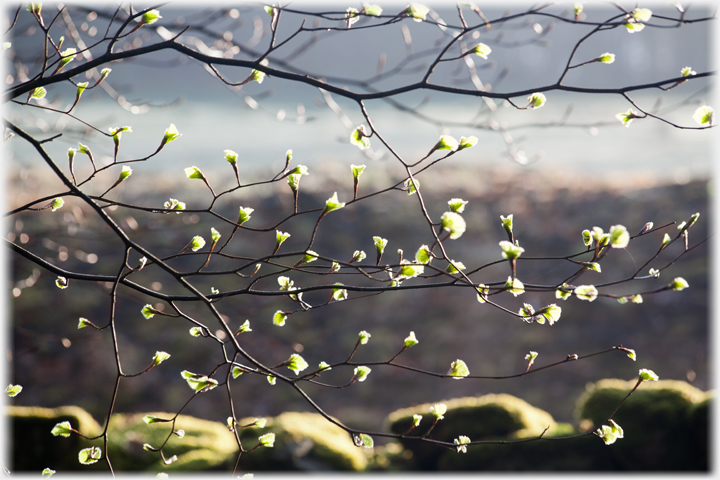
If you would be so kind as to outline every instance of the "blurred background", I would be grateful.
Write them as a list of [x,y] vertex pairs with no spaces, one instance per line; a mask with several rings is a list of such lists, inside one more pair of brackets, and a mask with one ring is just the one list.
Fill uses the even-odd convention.
[[[559,301],[563,315],[555,326],[530,324],[479,303],[467,288],[419,289],[359,298],[291,316],[283,329],[271,325],[274,311],[294,308],[287,298],[236,295],[217,304],[233,329],[249,318],[253,332],[241,341],[255,357],[276,365],[297,351],[312,365],[345,360],[362,329],[372,333],[371,341],[356,354],[355,361],[380,361],[394,356],[411,330],[421,342],[400,357],[401,363],[443,374],[454,359],[463,358],[473,375],[504,376],[524,371],[527,351],[539,351],[537,366],[622,345],[637,350],[637,363],[618,351],[516,379],[450,381],[377,366],[367,381],[342,391],[308,386],[306,391],[327,412],[355,429],[384,430],[388,414],[399,408],[466,396],[508,392],[551,414],[556,421],[579,425],[576,403],[588,383],[607,378],[633,379],[639,367],[652,369],[663,379],[683,380],[702,390],[711,389],[709,363],[708,245],[701,244],[655,278],[617,285],[603,292],[624,295],[651,291],[683,276],[692,288],[643,296],[643,304],[619,304],[613,299]],[[636,120],[626,129],[614,116],[631,107],[621,96],[550,91],[543,109],[522,111],[504,103],[422,90],[366,103],[375,127],[407,162],[421,159],[442,134],[479,137],[478,144],[418,175],[431,218],[438,218],[454,196],[470,201],[463,215],[469,227],[461,239],[446,242],[450,256],[471,268],[499,259],[498,241],[506,239],[499,216],[514,214],[515,234],[529,257],[555,257],[583,251],[581,230],[622,224],[634,235],[650,220],[656,227],[702,214],[690,233],[690,246],[707,239],[713,146],[709,131],[682,130],[652,119]],[[335,190],[342,202],[352,198],[351,164],[368,166],[360,181],[360,195],[389,187],[406,177],[401,166],[374,137],[369,152],[349,144],[350,131],[365,122],[356,103],[272,76],[239,88],[225,86],[200,64],[169,50],[114,63],[105,89],[86,90],[73,115],[102,130],[129,124],[133,131],[122,136],[121,159],[150,155],[172,122],[183,136],[147,162],[133,164],[133,175],[108,196],[120,202],[159,207],[170,197],[184,201],[190,209],[206,209],[212,199],[202,183],[186,179],[183,168],[198,165],[218,192],[232,187],[236,179],[224,159],[224,149],[238,151],[241,180],[245,183],[267,180],[284,167],[286,150],[311,171],[301,182],[300,210],[319,208]],[[79,316],[104,326],[109,314],[109,285],[74,282],[64,291],[54,286],[56,277],[17,255],[10,255],[11,328],[7,354],[12,382],[25,386],[14,405],[80,405],[103,423],[117,374],[109,333],[76,328]],[[356,91],[387,90],[418,81],[449,33],[431,24],[405,21],[398,25],[347,32],[304,33],[269,56],[270,67],[306,73]],[[156,350],[168,351],[173,358],[147,375],[120,381],[116,412],[178,411],[191,395],[178,371],[209,372],[222,360],[217,343],[188,335],[189,323],[165,316],[145,320],[138,311],[152,299],[121,286],[116,314],[120,356],[126,373],[144,370]],[[612,51],[617,61],[572,69],[562,84],[576,87],[615,88],[677,77],[686,65],[698,72],[712,71],[710,22],[696,22],[677,28],[649,28],[631,35],[621,27],[594,35],[577,50],[575,64]],[[535,15],[492,24],[475,38],[493,49],[487,61],[473,56],[478,79],[492,92],[524,91],[556,83],[576,43],[593,28]],[[122,257],[121,244],[80,201],[65,196],[66,206],[57,212],[26,212],[6,219],[7,238],[64,269],[114,276]],[[374,259],[373,235],[389,239],[384,262],[394,262],[398,247],[408,256],[432,239],[415,197],[395,190],[349,206],[323,220],[313,249],[323,256],[349,261],[356,249]],[[173,33],[192,26],[180,39],[192,48],[230,58],[253,59],[268,46],[270,17],[256,5],[210,7],[183,4],[161,7],[161,27]],[[227,239],[232,229],[206,214],[160,215],[113,206],[109,213],[134,239],[163,255],[177,253],[192,236],[217,228]],[[39,139],[64,134],[44,146],[67,174],[67,150],[81,142],[91,147],[99,166],[112,162],[112,142],[70,117],[8,102],[5,117]],[[16,137],[5,143],[5,160],[10,169],[6,210],[65,190],[29,145]],[[312,409],[294,390],[246,375],[238,380],[233,399],[238,416],[270,416]],[[254,208],[252,226],[266,229],[292,212],[292,192],[284,182],[239,190],[223,197],[214,210],[233,220],[239,205]],[[696,126],[690,115],[711,97],[709,79],[698,79],[666,92],[657,89],[628,94],[640,106],[682,126]],[[36,73],[43,39],[30,13],[23,11],[7,39],[14,46],[6,52],[6,83],[11,86]],[[663,234],[677,231],[674,225],[632,242],[603,261],[601,274],[588,272],[583,279],[594,284],[626,278],[658,250]],[[552,285],[576,270],[567,261],[519,261],[518,276],[525,283]],[[73,6],[68,11],[87,45],[101,38],[113,9]],[[218,389],[195,398],[182,413],[223,422],[228,414],[226,393]],[[270,253],[275,240],[272,232],[237,234],[229,252],[251,258]],[[316,215],[297,216],[279,228],[293,235],[282,247],[292,252],[304,249]],[[474,90],[473,80],[461,61],[438,67],[431,82]],[[202,292],[242,288],[247,282],[233,275],[192,279]],[[170,277],[150,268],[135,280],[165,293],[181,293]],[[517,298],[495,297],[507,309],[557,302],[552,295],[529,292]],[[116,50],[136,48],[162,41],[156,28],[145,28],[117,44]],[[72,84],[50,85],[46,104],[63,110],[75,99]],[[481,12],[490,20],[521,12],[528,6],[492,4]],[[587,5],[584,19],[603,22],[619,12],[614,6]],[[87,184],[87,193],[100,195],[119,173],[111,169]],[[278,38],[285,39],[300,26],[303,16],[283,13]],[[475,274],[473,280],[488,283],[508,276],[504,263]],[[679,241],[645,269],[664,267],[683,251]],[[457,25],[457,9],[447,4],[431,5],[436,16]],[[291,275],[297,287],[328,283],[326,277]],[[232,83],[248,76],[249,69],[218,67]],[[345,383],[352,374],[349,368],[327,373],[328,383]],[[688,8],[687,19],[711,16],[708,4]],[[673,5],[651,6],[654,16],[678,17]],[[312,4],[292,7],[314,11],[343,11],[345,7]],[[547,12],[570,19],[571,3],[550,7]],[[180,307],[205,322],[212,322],[197,304]],[[312,304],[325,302],[325,292],[308,292],[303,298]],[[200,258],[176,262],[178,268],[197,268]],[[92,171],[77,157],[76,176]],[[405,4],[389,4],[384,13],[400,12]],[[480,21],[470,9],[463,10],[470,24]],[[255,287],[275,291],[272,279]],[[72,38],[58,21],[57,34]],[[527,93],[513,100],[523,106]],[[43,7],[49,18],[56,6]]]

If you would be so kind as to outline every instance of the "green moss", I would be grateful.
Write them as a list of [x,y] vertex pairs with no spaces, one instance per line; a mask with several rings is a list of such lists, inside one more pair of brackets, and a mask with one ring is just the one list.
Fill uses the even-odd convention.
[[[359,448],[354,445],[348,433],[329,422],[319,414],[311,413],[287,412],[274,418],[270,418],[263,429],[253,427],[242,430],[241,438],[245,449],[252,449],[256,444],[259,436],[269,432],[276,433],[274,448],[261,448],[241,457],[240,465],[243,470],[271,470],[275,471],[290,470],[340,470],[361,471],[367,467],[368,457],[363,448]],[[254,418],[241,420],[240,424],[251,424]]]
[[102,441],[87,441],[74,434],[67,438],[53,436],[50,431],[58,423],[69,421],[73,428],[90,437],[100,434],[102,429],[89,413],[77,406],[68,406],[53,408],[9,406],[7,411],[10,418],[12,429],[12,463],[9,467],[11,471],[29,471],[40,472],[45,466],[57,470],[78,470],[90,472],[106,469],[104,462],[88,466],[81,465],[78,460],[78,451],[94,445],[102,447]]

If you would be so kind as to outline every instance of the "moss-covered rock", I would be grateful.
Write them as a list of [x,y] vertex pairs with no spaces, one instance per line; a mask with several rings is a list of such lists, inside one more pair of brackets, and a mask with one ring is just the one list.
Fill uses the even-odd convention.
[[[261,447],[251,453],[242,455],[239,466],[246,471],[268,470],[273,471],[298,470],[312,471],[325,470],[360,471],[366,468],[368,459],[364,449],[355,446],[350,435],[318,414],[312,413],[287,412],[273,418],[269,418],[265,427],[261,429],[255,427],[243,429],[241,435],[243,446],[247,451],[258,444],[258,437],[269,432],[275,433],[274,448]],[[241,425],[252,424],[255,418],[241,420]]]
[[[537,408],[518,398],[507,394],[491,394],[478,397],[467,397],[441,401],[448,407],[443,420],[438,422],[430,435],[434,439],[451,442],[460,435],[468,436],[472,441],[483,440],[533,437],[539,435],[547,428],[546,435],[553,435],[558,429],[558,425],[549,413]],[[413,414],[420,414],[424,417],[419,426],[408,433],[416,437],[423,436],[432,423],[431,404],[425,404],[396,411],[390,414],[388,418],[390,430],[395,433],[405,433],[411,427]],[[430,444],[410,439],[400,440],[405,447],[413,452],[413,469],[428,470],[438,469],[439,458],[447,451]]]
[[112,416],[109,432],[109,449],[114,468],[121,471],[206,471],[231,469],[235,462],[238,449],[234,435],[220,422],[208,421],[185,415],[178,415],[174,427],[175,431],[184,430],[183,439],[173,434],[163,449],[163,453],[167,459],[177,454],[177,461],[168,465],[163,463],[159,452],[144,451],[143,445],[147,443],[156,448],[163,444],[173,429],[172,424],[168,422],[147,424],[141,419],[146,415],[153,415],[162,419],[172,419],[174,414],[158,412],[136,414],[116,414]]
[[[655,382],[645,382],[622,405],[613,418],[624,430],[624,438],[609,447],[618,463],[626,470],[658,470],[663,471],[708,470],[707,434],[709,398],[710,394],[681,381],[662,380]],[[625,381],[614,379],[607,379],[590,386],[578,401],[579,416],[589,425],[600,425],[636,384],[636,380]]]
[[100,426],[89,413],[77,406],[66,406],[54,408],[11,406],[7,410],[12,430],[10,446],[12,450],[12,463],[9,467],[11,471],[31,471],[39,473],[45,468],[51,468],[58,471],[79,470],[91,472],[108,468],[97,464],[86,466],[79,464],[78,454],[81,449],[96,446],[102,447],[102,440],[88,441],[74,434],[67,438],[52,436],[51,431],[56,424],[68,421],[74,429],[89,437],[99,435],[102,431]]

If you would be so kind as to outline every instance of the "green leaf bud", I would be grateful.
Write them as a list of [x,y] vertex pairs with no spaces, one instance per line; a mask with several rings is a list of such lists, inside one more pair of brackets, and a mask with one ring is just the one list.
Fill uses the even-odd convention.
[[630,123],[637,118],[641,118],[641,116],[631,108],[627,112],[623,113],[616,114],[615,117],[622,122],[625,127],[629,127]]
[[615,59],[615,54],[606,52],[601,55],[597,58],[600,62],[606,64],[610,64],[614,63]]
[[267,419],[263,418],[261,419],[256,418],[254,423],[253,425],[258,428],[265,428],[265,427],[267,423]]
[[409,348],[413,346],[418,344],[419,342],[416,337],[414,331],[411,331],[409,335],[405,338],[404,343],[405,348]]
[[464,211],[465,207],[469,202],[463,200],[459,198],[453,198],[447,202],[449,207],[452,212],[461,213]]
[[363,5],[363,9],[362,12],[368,15],[373,16],[377,16],[381,15],[383,10],[380,6],[376,5]]
[[165,202],[164,204],[164,208],[170,210],[185,210],[186,208],[186,204],[176,199],[170,198],[169,201]]
[[527,362],[527,368],[529,371],[530,366],[534,363],[534,361],[538,356],[538,352],[532,351],[531,351],[527,354],[526,354],[524,358]]
[[653,372],[652,370],[646,369],[640,369],[639,372],[640,379],[643,381],[655,381],[659,380],[659,379],[658,375]]
[[640,22],[648,22],[652,16],[652,10],[645,8],[635,8],[632,13],[632,18]]
[[453,260],[451,260],[446,269],[446,272],[452,274],[459,273],[459,271],[466,269],[466,266],[461,262]]
[[[333,288],[332,293],[332,299],[336,301],[342,301],[347,299],[348,297],[348,293],[346,289],[338,288]],[[343,284],[341,283],[337,283],[334,285],[339,286],[343,286]]]
[[23,388],[21,385],[17,385],[9,384],[6,388],[6,394],[11,398],[15,397],[21,392]]
[[425,20],[426,16],[429,12],[429,8],[421,4],[417,3],[411,3],[405,10],[403,13],[409,16],[416,22],[421,22]]
[[345,18],[347,22],[348,28],[353,24],[357,22],[360,18],[357,13],[359,13],[357,9],[352,7],[349,7],[346,11]]
[[629,21],[623,24],[626,28],[629,33],[634,33],[642,31],[645,27],[646,26],[642,23],[633,21]]
[[291,236],[291,234],[286,232],[282,232],[278,230],[276,230],[276,248],[277,248],[286,240]]
[[132,168],[128,166],[123,166],[123,167],[119,176],[118,183],[122,182],[132,174]]
[[337,262],[333,261],[331,266],[330,273],[334,273],[340,270],[341,267],[340,266]]
[[188,179],[197,179],[206,180],[205,176],[203,174],[200,169],[194,166],[193,167],[185,168],[184,171]]
[[512,236],[513,232],[513,214],[511,214],[506,217],[502,216],[503,215],[500,216],[501,220],[502,226],[509,235]]
[[351,165],[351,168],[353,175],[354,178],[357,179],[362,175],[366,167],[366,165],[361,165],[357,166],[355,165]]
[[268,433],[259,437],[258,439],[261,445],[269,448],[274,446],[275,437],[275,433]]
[[33,90],[31,97],[33,99],[41,99],[45,97],[47,92],[45,88],[43,87],[38,87]]
[[239,209],[238,224],[241,225],[247,221],[251,218],[251,215],[254,211],[254,209],[249,207],[244,207],[240,206]]
[[413,417],[413,428],[418,427],[422,419],[422,415],[418,414],[414,414]]
[[349,263],[357,262],[361,262],[366,258],[366,254],[364,251],[360,250],[361,251],[356,250],[354,253],[352,258]]
[[82,449],[79,453],[78,457],[81,464],[85,465],[89,465],[98,462],[101,457],[102,453],[100,448],[94,446],[88,448]]
[[601,267],[599,263],[595,262],[589,262],[585,263],[586,262],[582,263],[590,270],[597,271],[595,272],[601,273]]
[[284,326],[287,318],[287,316],[283,311],[279,310],[273,315],[273,324],[277,326]]
[[217,387],[218,381],[201,374],[195,374],[186,370],[181,372],[181,376],[185,379],[191,389],[192,389],[196,392],[208,391],[213,389]]
[[157,351],[154,357],[153,356],[153,361],[154,365],[158,365],[169,358],[170,358],[171,355],[166,352],[162,351]]
[[57,70],[58,70],[66,65],[75,59],[77,50],[74,48],[68,48],[60,53],[61,58]]
[[54,474],[56,473],[56,471],[49,468],[44,468],[46,469],[43,469],[41,476],[49,478],[50,477]]
[[537,92],[539,93],[534,93],[528,97],[528,107],[534,109],[542,107],[546,103],[546,99],[545,94]]
[[147,443],[143,444],[143,450],[148,451],[154,451],[154,449],[151,444]]
[[471,54],[474,54],[486,60],[487,60],[488,56],[492,51],[490,47],[483,43],[480,43],[474,47],[471,51]]
[[372,336],[368,332],[363,330],[364,331],[359,332],[359,338],[360,344],[364,345],[368,343],[369,339]]
[[212,244],[216,244],[219,240],[221,238],[221,234],[214,228],[211,228],[211,236]]
[[317,260],[318,258],[318,254],[311,250],[307,250],[309,251],[306,251],[301,261],[301,263],[310,263]]
[[433,148],[433,150],[448,150],[455,151],[459,148],[459,144],[457,140],[451,136],[447,135],[442,135],[437,142]]
[[626,351],[628,358],[633,359],[631,360],[636,361],[637,357],[636,358],[636,353],[634,349],[628,349],[624,350]]
[[170,124],[168,128],[164,133],[163,139],[162,141],[162,145],[169,143],[183,135],[178,132],[178,130],[174,124]]
[[500,241],[499,244],[502,250],[502,256],[504,259],[513,260],[517,258],[524,252],[523,248],[508,241]]
[[205,241],[202,236],[194,236],[191,241],[189,245],[193,252],[195,252],[199,250],[204,247],[206,242]]
[[592,242],[592,236],[591,232],[587,229],[586,229],[582,231],[583,242],[585,246],[591,246]]
[[78,83],[77,85],[77,89],[76,93],[77,99],[79,99],[84,91],[88,86],[89,83],[88,82],[84,82],[82,83]]
[[354,377],[357,381],[362,382],[366,380],[368,375],[371,371],[371,369],[365,366],[359,366],[354,369]]
[[581,14],[583,10],[583,4],[579,2],[576,2],[574,5],[573,12],[575,16],[577,16]]
[[686,67],[682,68],[681,72],[681,76],[686,77],[696,75],[696,72],[692,70],[692,68],[688,66],[689,67]]
[[455,239],[460,238],[466,229],[466,223],[462,216],[455,212],[448,211],[444,213],[441,217],[442,226],[444,230],[450,232],[450,239]]
[[199,337],[202,336],[202,328],[200,327],[191,327],[189,331],[190,334],[195,337]]
[[235,165],[237,164],[238,157],[237,153],[231,150],[224,150],[225,158],[227,162],[234,166]]
[[623,304],[629,303],[628,302],[628,298],[624,296],[617,298],[618,303]]
[[141,22],[143,25],[147,25],[152,24],[158,21],[161,17],[158,10],[149,10],[142,15]]
[[318,370],[323,371],[332,369],[330,365],[323,361],[321,361],[318,367]]
[[632,303],[639,304],[643,303],[643,299],[641,295],[639,294],[633,294],[630,299]]
[[432,259],[432,255],[430,250],[427,245],[422,245],[418,250],[416,254],[415,259],[416,263],[425,264],[429,264]]
[[179,429],[179,430],[173,432],[177,437],[181,439],[185,436],[185,432],[183,429]]
[[287,361],[287,368],[294,372],[298,376],[299,372],[305,370],[309,365],[300,355],[296,354],[292,354]]
[[336,191],[333,195],[327,201],[326,199],[326,204],[324,212],[325,214],[335,210],[343,208],[345,206],[345,202],[339,202]]
[[236,366],[232,368],[232,372],[231,372],[233,379],[236,379],[237,378],[245,372],[240,368]]
[[613,432],[611,427],[606,425],[602,425],[602,427],[596,431],[598,437],[600,437],[605,443],[607,445],[613,444],[618,438]]
[[372,437],[366,434],[362,433],[362,435],[361,433],[357,442],[358,446],[362,446],[366,448],[373,448],[374,444]]
[[523,283],[517,278],[513,279],[509,276],[506,282],[505,286],[505,290],[509,292],[516,297],[524,293],[525,291]]
[[709,126],[713,124],[714,111],[712,107],[706,106],[700,106],[695,112],[692,117],[699,125],[704,126]]
[[67,288],[69,284],[68,280],[64,277],[60,276],[58,276],[55,283],[58,288],[63,289]]
[[487,300],[487,296],[489,292],[489,287],[483,284],[480,284],[477,288],[477,299],[479,303],[485,303]]
[[536,312],[536,319],[538,323],[543,323],[544,323],[544,320],[541,322],[540,319],[543,318],[548,321],[549,325],[552,325],[559,320],[563,309],[555,304],[551,304],[547,306],[542,308]]
[[51,211],[54,212],[60,208],[64,205],[64,201],[62,197],[57,197],[52,201],[51,206]]
[[575,288],[574,292],[577,297],[582,300],[586,300],[590,302],[594,301],[597,297],[598,291],[595,286],[591,285],[583,285]]
[[69,421],[65,421],[55,425],[51,431],[52,435],[55,436],[70,437],[71,433],[72,433],[72,429],[71,425]]
[[466,444],[468,444],[472,441],[466,436],[460,435],[458,438],[454,439],[454,442],[457,446],[457,452],[460,453],[460,452],[465,453],[467,452],[467,448]]
[[672,290],[679,291],[689,287],[688,283],[684,278],[680,277],[676,277],[670,285],[670,288],[672,288]]
[[160,313],[149,304],[147,304],[142,308],[141,312],[146,319],[148,319],[152,318],[155,314]]
[[625,227],[621,225],[615,225],[610,228],[610,237],[609,242],[612,248],[623,248],[627,247],[630,239],[630,235]]
[[444,419],[444,414],[445,414],[447,410],[447,406],[445,404],[441,403],[437,403],[430,407],[430,411],[433,415],[435,421]]
[[401,263],[400,269],[398,274],[395,278],[396,280],[401,281],[409,278],[413,278],[423,273],[424,271],[424,266],[422,265],[411,264],[408,260],[404,259]]
[[265,11],[265,12],[272,16],[274,15],[275,8],[271,6],[265,6],[263,7]]
[[266,73],[262,71],[255,69],[253,69],[250,75],[250,81],[256,81],[259,85],[263,82],[266,75]]
[[123,127],[109,128],[109,131],[115,142],[117,144],[121,138],[123,132],[125,132],[132,133],[132,129],[128,125]]
[[474,136],[469,136],[471,137],[461,137],[457,151],[464,150],[462,149],[470,148],[476,145],[478,141],[478,138]]
[[412,179],[408,178],[404,183],[404,188],[407,192],[408,196],[416,193],[420,186],[420,183],[418,179],[414,178]]
[[378,236],[374,236],[373,238],[374,244],[379,258],[383,253],[386,246],[388,242],[388,240],[384,238]]
[[113,70],[110,68],[105,68],[101,70],[101,81],[107,78],[109,74]]
[[565,282],[563,285],[556,290],[556,298],[559,299],[565,300],[569,297],[570,297],[573,291]]
[[451,363],[450,369],[446,374],[453,377],[456,379],[460,379],[469,375],[469,370],[467,366],[464,361],[459,359]]
[[276,377],[272,375],[268,375],[267,378],[268,383],[273,386],[276,385],[276,381],[277,381]]
[[[530,323],[533,321],[535,312],[533,306],[524,302],[523,307],[519,308],[518,314],[522,317],[525,322]],[[544,319],[540,320],[542,321],[538,320],[538,323],[544,323]]]
[[364,125],[361,125],[352,132],[350,139],[350,143],[356,146],[361,149],[366,149],[370,147],[370,142],[367,134]]
[[666,232],[665,234],[662,241],[662,246],[664,246],[670,243],[671,239],[670,237]]

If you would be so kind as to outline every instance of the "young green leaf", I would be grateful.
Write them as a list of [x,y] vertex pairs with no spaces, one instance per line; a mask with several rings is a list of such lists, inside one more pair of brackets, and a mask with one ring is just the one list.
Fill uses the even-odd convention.
[[336,191],[326,202],[326,205],[324,211],[324,215],[332,211],[340,209],[345,206],[345,202],[339,202]]
[[370,146],[369,136],[366,132],[364,125],[361,125],[352,132],[350,139],[350,144],[354,145],[363,150],[369,148]]
[[427,245],[422,245],[416,253],[415,260],[416,263],[425,264],[429,264],[433,258],[430,250]]
[[362,433],[359,437],[358,446],[362,446],[365,448],[373,448],[374,444],[372,437],[366,434]]
[[633,294],[630,299],[632,303],[639,304],[643,303],[643,299],[641,295],[639,294]]
[[330,365],[323,361],[321,361],[318,367],[318,370],[323,371],[332,369]]
[[418,427],[421,421],[423,416],[419,414],[414,414],[413,417],[413,428]]
[[353,7],[349,7],[346,11],[345,18],[347,22],[347,26],[349,29],[351,25],[357,22],[360,18],[357,13],[359,13],[357,9]]
[[45,97],[47,92],[45,88],[43,87],[36,87],[33,91],[31,95],[31,99],[41,99]]
[[466,229],[466,223],[462,216],[455,212],[449,211],[444,213],[441,217],[442,226],[444,230],[450,232],[450,239],[455,239],[460,238]]
[[268,383],[271,385],[276,385],[276,377],[272,375],[268,375],[267,378]]
[[418,344],[419,342],[416,337],[414,331],[411,331],[409,335],[405,338],[404,343],[405,348],[408,348]]
[[688,66],[681,69],[681,76],[686,77],[696,75],[696,72],[692,70],[692,68]]
[[404,190],[406,190],[407,194],[410,195],[415,194],[419,188],[420,187],[420,183],[418,179],[415,178],[411,179],[409,178],[404,181]]
[[44,468],[46,469],[43,469],[41,476],[49,478],[50,477],[56,473],[56,471],[49,468]]
[[[533,322],[535,311],[531,304],[524,303],[522,307],[519,309],[518,314],[522,317],[525,322],[529,323]],[[544,319],[538,322],[539,323],[544,323]]]
[[284,326],[287,318],[287,316],[283,311],[279,310],[273,315],[273,324],[277,326]]
[[532,351],[529,352],[529,353],[524,356],[525,360],[527,361],[527,365],[526,372],[530,370],[529,369],[534,362],[538,355],[538,352]]
[[680,277],[676,277],[670,285],[671,290],[680,291],[684,289],[689,287],[688,283],[684,278]]
[[[333,288],[332,293],[332,299],[336,301],[343,301],[347,299],[348,298],[348,294],[347,289],[339,288]],[[343,286],[343,284],[341,283],[335,283],[336,286]]]
[[411,3],[405,10],[403,13],[409,16],[416,22],[421,22],[425,20],[426,16],[429,12],[429,8],[421,4],[417,3]]
[[149,424],[161,422],[162,420],[157,417],[153,415],[146,415],[141,419],[147,424]]
[[614,63],[615,59],[615,54],[607,52],[601,55],[597,58],[601,63],[606,64],[610,64]]
[[479,284],[477,288],[477,301],[480,303],[485,303],[487,300],[487,296],[489,292],[489,287],[483,284]]
[[274,447],[275,435],[274,433],[268,433],[259,437],[259,441],[261,446],[268,447]]
[[157,351],[154,357],[153,358],[153,363],[154,365],[158,365],[162,363],[164,361],[170,358],[171,355],[166,352],[162,351]]
[[598,295],[598,291],[595,286],[591,285],[583,285],[575,288],[574,292],[577,297],[582,300],[586,300],[590,302],[594,301]]
[[452,199],[448,201],[448,205],[451,211],[457,213],[463,213],[465,207],[469,202],[459,198],[452,198]]
[[164,208],[170,210],[185,210],[186,208],[186,204],[176,199],[170,198],[169,201],[165,202],[164,204]]
[[570,288],[568,284],[564,283],[563,285],[556,290],[556,298],[559,299],[565,300],[570,297],[573,291],[572,288]]
[[282,232],[278,230],[276,230],[276,249],[280,247],[284,241],[288,239],[291,235],[291,234],[286,232]]
[[170,124],[169,128],[164,132],[164,136],[162,142],[161,142],[163,146],[182,136],[178,131],[174,124]]
[[478,138],[474,136],[469,136],[471,137],[461,137],[457,151],[464,150],[462,149],[470,148],[476,145],[478,141]]
[[195,252],[199,250],[204,247],[206,242],[205,241],[203,237],[199,236],[194,236],[191,241],[189,245],[193,252]]
[[446,269],[446,272],[452,274],[459,273],[459,271],[466,269],[466,266],[461,262],[453,260],[451,260]]
[[380,6],[376,5],[363,5],[363,8],[362,13],[364,13],[371,16],[377,16],[381,15],[383,10]]
[[215,228],[211,228],[211,236],[212,244],[214,245],[218,242],[221,237],[221,235]]
[[460,379],[469,375],[469,370],[467,366],[464,361],[459,359],[451,363],[451,367],[447,373],[447,375],[454,377],[456,379]]
[[442,135],[434,146],[432,151],[439,150],[445,150],[456,151],[460,145],[457,140],[451,136],[447,135]]
[[102,453],[100,447],[93,447],[82,449],[79,453],[78,457],[80,463],[84,465],[88,465],[96,463],[101,457]]
[[546,103],[546,99],[545,94],[537,92],[539,93],[534,93],[528,97],[528,107],[534,109],[542,107]]
[[364,345],[368,343],[369,339],[372,336],[368,332],[363,330],[364,331],[359,332],[359,338],[360,344]]
[[502,256],[504,259],[513,260],[519,257],[524,251],[524,249],[518,245],[512,243],[508,241],[500,241],[499,244],[502,250]]
[[506,282],[505,286],[505,290],[509,292],[516,297],[524,293],[525,291],[523,283],[517,278],[513,279],[509,276]]
[[6,394],[11,398],[15,397],[21,392],[23,388],[21,385],[17,385],[9,384],[6,388]]
[[610,236],[609,243],[612,248],[624,248],[628,245],[630,238],[629,233],[625,227],[621,225],[615,225],[610,227]]
[[287,368],[293,371],[298,376],[299,372],[305,370],[309,365],[300,355],[296,354],[292,354],[287,361]]
[[266,75],[266,73],[262,71],[255,69],[253,69],[250,75],[250,81],[256,81],[259,85],[263,82]]
[[69,421],[65,421],[55,425],[51,431],[52,435],[55,436],[69,437],[72,433],[72,429],[71,425]]
[[700,106],[695,112],[692,117],[699,125],[704,126],[709,126],[713,124],[714,111],[712,107],[706,106]]
[[56,72],[69,63],[74,60],[77,55],[77,49],[70,47],[60,53],[61,58],[57,67]]
[[234,380],[244,373],[244,370],[236,366],[232,368],[232,372],[231,373]]
[[659,379],[658,375],[653,372],[652,370],[644,369],[640,369],[639,372],[640,379],[643,381],[655,381],[659,380]]
[[[542,308],[536,312],[536,321],[539,323],[544,323],[544,320],[547,320],[549,325],[553,325],[554,323],[558,321],[561,316],[562,308],[555,304],[551,304],[547,306]],[[543,321],[540,321],[542,317]]]
[[64,205],[64,201],[62,197],[57,197],[52,201],[51,206],[51,211],[54,212],[60,208]]
[[56,279],[55,283],[58,288],[63,289],[67,288],[69,284],[69,281],[64,277],[60,276]]
[[247,221],[251,218],[251,215],[254,211],[254,209],[249,207],[244,207],[240,206],[239,209],[238,224],[241,225]]
[[141,22],[143,25],[147,25],[152,24],[158,21],[161,17],[158,10],[149,10],[142,15]]
[[652,16],[652,10],[645,8],[635,8],[632,13],[632,18],[637,21],[642,22],[648,22]]
[[202,328],[200,327],[191,327],[189,331],[190,335],[195,336],[193,337],[198,337],[202,336]]
[[467,446],[465,446],[471,442],[471,440],[466,436],[460,435],[458,438],[454,439],[454,443],[457,445],[457,452],[460,453],[460,452],[465,453],[467,452]]
[[490,47],[483,43],[480,43],[474,47],[470,52],[486,60],[487,60],[488,56],[492,51]]
[[355,379],[360,382],[364,382],[371,371],[371,369],[365,366],[359,366],[354,369],[354,379]]
[[196,392],[208,391],[213,389],[217,387],[218,381],[201,374],[195,374],[186,370],[181,372],[181,376],[185,379],[191,389],[192,389]]
[[88,86],[90,82],[83,82],[77,84],[76,95],[76,99],[79,99],[82,95],[84,91]]
[[198,167],[192,166],[194,167],[189,167],[184,169],[185,175],[186,173],[187,178],[192,179],[200,179],[206,181],[206,178]]
[[447,411],[447,407],[445,404],[441,403],[437,403],[430,407],[430,411],[433,415],[435,421],[442,420],[444,417],[444,415]]
[[630,123],[637,118],[642,118],[641,115],[636,112],[632,108],[627,111],[628,112],[616,114],[615,117],[622,122],[625,127],[629,127]]
[[366,165],[361,165],[357,166],[355,165],[351,165],[351,168],[353,175],[354,178],[357,179],[362,175],[366,167]]

